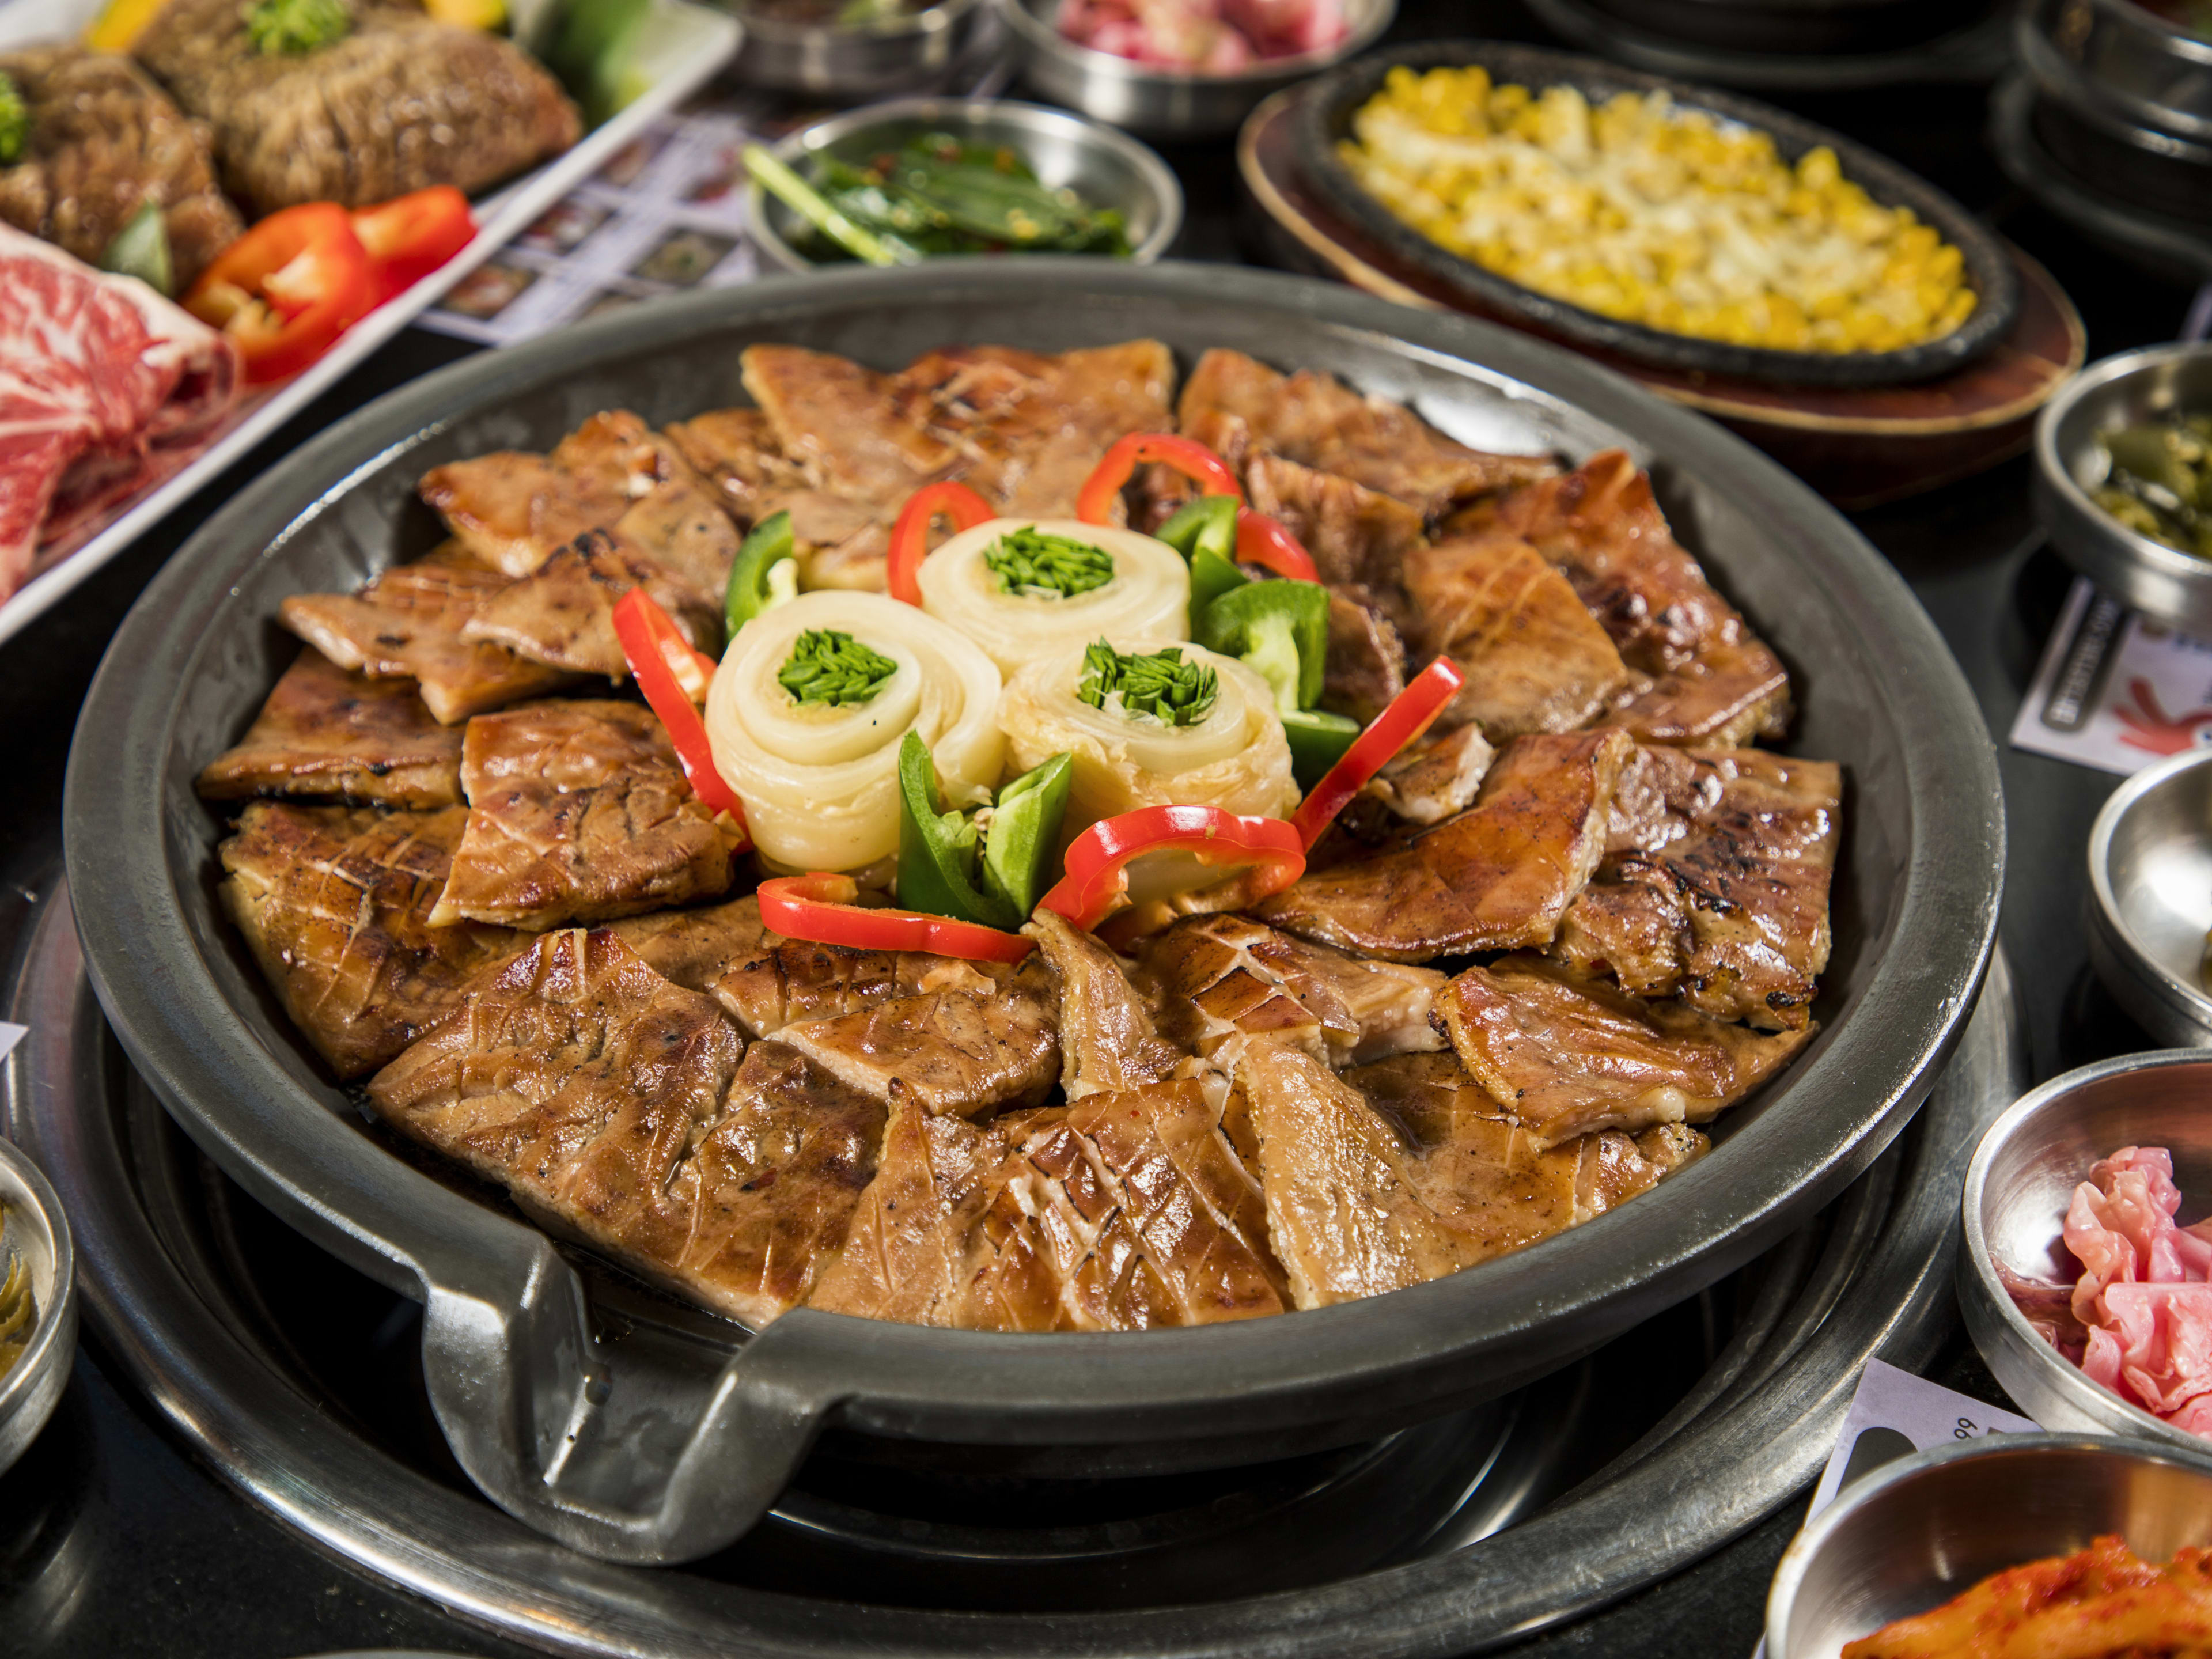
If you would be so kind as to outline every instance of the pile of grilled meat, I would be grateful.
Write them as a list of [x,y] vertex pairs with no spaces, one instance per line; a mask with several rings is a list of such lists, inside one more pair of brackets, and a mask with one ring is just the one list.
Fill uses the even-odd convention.
[[[294,597],[283,619],[308,643],[239,746],[206,767],[202,793],[246,805],[221,851],[225,903],[293,1020],[381,1121],[500,1184],[532,1218],[752,1327],[799,1304],[933,1325],[1014,1330],[1136,1328],[1304,1310],[1431,1279],[1558,1232],[1639,1194],[1705,1149],[1701,1124],[1774,1074],[1809,1040],[1839,825],[1838,768],[1747,747],[1784,728],[1785,672],[1671,535],[1643,475],[1616,453],[1575,469],[1466,449],[1400,405],[1215,350],[1175,390],[1169,351],[1139,342],[1054,357],[987,346],[933,352],[895,375],[793,347],[753,347],[744,368],[757,407],[709,413],[659,433],[625,413],[597,416],[548,455],[493,454],[437,468],[421,484],[453,540],[354,593]],[[1190,917],[1117,950],[1041,910],[1028,929],[1040,948],[1016,967],[798,943],[765,931],[727,829],[690,795],[665,732],[641,702],[565,694],[623,670],[610,607],[642,583],[707,644],[741,526],[790,507],[810,586],[878,584],[888,526],[920,483],[958,475],[1011,514],[1059,514],[1113,438],[1172,426],[1211,445],[1310,549],[1333,592],[1330,704],[1368,717],[1436,653],[1464,668],[1462,698],[1318,846],[1304,878],[1249,914]],[[1137,514],[1171,510],[1165,483]]]

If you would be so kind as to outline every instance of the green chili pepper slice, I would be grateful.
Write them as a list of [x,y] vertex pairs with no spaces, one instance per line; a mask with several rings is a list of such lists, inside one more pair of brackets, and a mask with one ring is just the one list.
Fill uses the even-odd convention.
[[1301,791],[1310,791],[1345,754],[1363,730],[1359,721],[1318,708],[1283,712],[1280,717],[1292,759],[1294,777]]
[[1156,538],[1173,546],[1188,559],[1195,559],[1200,553],[1209,553],[1225,562],[1233,563],[1236,544],[1236,515],[1240,501],[1231,495],[1202,495],[1185,504],[1155,532]]
[[757,523],[745,538],[733,561],[726,591],[726,616],[728,635],[732,638],[744,623],[796,595],[795,542],[789,510],[781,510]]
[[1328,593],[1320,584],[1291,580],[1250,580],[1213,599],[1197,616],[1194,636],[1200,645],[1223,654],[1241,658],[1266,678],[1273,690],[1278,712],[1288,714],[1317,703],[1323,686],[1328,636]]
[[1072,755],[1061,752],[1001,788],[985,838],[982,871],[983,891],[1006,913],[1025,921],[1059,876],[1059,836],[1071,793],[1073,772]]
[[1073,779],[1072,757],[1054,756],[1002,789],[987,830],[980,833],[973,811],[940,811],[938,775],[927,744],[915,732],[902,739],[898,759],[901,810],[898,891],[901,907],[1009,931],[1019,928],[1057,876],[1055,854]]

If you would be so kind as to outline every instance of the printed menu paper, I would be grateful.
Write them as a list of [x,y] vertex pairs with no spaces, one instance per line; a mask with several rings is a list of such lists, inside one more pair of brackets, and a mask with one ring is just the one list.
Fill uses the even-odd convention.
[[2124,775],[2192,747],[2212,745],[2212,641],[2193,639],[2131,611],[2077,576],[2012,729],[2011,742],[2017,748]]
[[[1877,1359],[1867,1363],[1825,1472],[1807,1511],[1807,1521],[1818,1515],[1845,1486],[1898,1459],[1946,1443],[1997,1434],[2039,1432],[2039,1425],[2028,1419],[2001,1410]],[[1753,1659],[1765,1659],[1764,1639],[1753,1652]]]

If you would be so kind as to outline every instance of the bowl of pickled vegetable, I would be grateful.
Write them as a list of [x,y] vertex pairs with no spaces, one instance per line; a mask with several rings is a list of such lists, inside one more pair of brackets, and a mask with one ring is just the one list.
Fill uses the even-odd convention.
[[2212,345],[2181,343],[2121,354],[2092,365],[2045,408],[2037,428],[2035,500],[2039,517],[2060,554],[2116,599],[2187,632],[2212,639]]
[[745,153],[756,237],[769,260],[793,271],[838,262],[907,265],[933,257],[1037,253],[1096,255],[1146,264],[1162,257],[1180,228],[1183,198],[1173,173],[1151,149],[1120,132],[1078,115],[1007,100],[915,98],[883,103],[827,119]]

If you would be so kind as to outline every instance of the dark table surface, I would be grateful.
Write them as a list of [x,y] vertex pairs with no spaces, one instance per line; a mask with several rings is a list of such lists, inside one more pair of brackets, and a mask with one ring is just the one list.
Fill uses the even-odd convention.
[[[265,1659],[340,1649],[401,1646],[499,1656],[520,1652],[370,1582],[302,1543],[208,1474],[102,1356],[97,1329],[88,1329],[72,1385],[47,1435],[0,1483],[0,1651],[26,1659],[118,1659],[131,1655]],[[2028,506],[2027,461],[2016,459],[1980,477],[1855,519],[1906,578],[1958,656],[1999,752],[2008,807],[2008,866],[2002,937],[2021,983],[2039,1078],[2102,1055],[2155,1046],[2112,1006],[2087,968],[2082,924],[2085,837],[2116,778],[2009,749],[2005,737],[2070,578],[2040,542]],[[0,805],[0,963],[9,959],[35,898],[56,876],[62,781],[78,708],[111,634],[154,570],[229,495],[313,433],[393,387],[467,353],[470,347],[417,330],[404,333],[0,652],[0,727],[8,787]],[[2130,270],[2028,204],[2005,183],[1984,140],[1985,88],[1911,87],[1774,100],[1900,160],[1986,216],[2052,270],[2087,320],[2092,358],[2175,336],[2191,295]],[[1652,1655],[1747,1652],[1757,1631],[1766,1573],[1796,1523],[1795,1508],[1769,1521],[1690,1596],[1677,1595],[1636,1650]],[[1179,258],[1231,261],[1250,258],[1229,143],[1166,148],[1189,198]],[[1403,9],[1392,40],[1468,33],[1544,40],[1517,5],[1414,3]],[[65,1561],[13,1553],[57,1503],[71,1509]],[[1954,1354],[1947,1376],[1993,1395],[1969,1358]],[[97,765],[100,733],[89,732],[81,759]],[[1593,1626],[1638,1618],[1634,1601]]]

